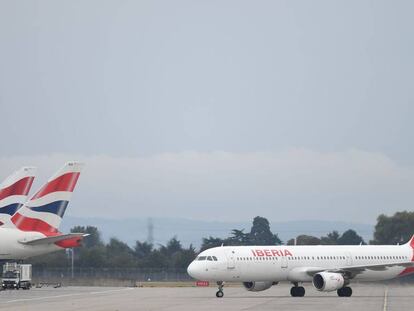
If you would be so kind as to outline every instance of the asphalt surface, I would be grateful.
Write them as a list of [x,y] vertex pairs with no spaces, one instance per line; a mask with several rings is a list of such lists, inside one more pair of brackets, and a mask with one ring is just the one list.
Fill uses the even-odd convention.
[[231,287],[225,288],[225,297],[220,299],[215,297],[216,289],[212,287],[200,288],[191,287],[187,288],[124,288],[90,287],[35,288],[27,291],[19,290],[0,291],[0,310],[17,310],[21,311],[30,310],[36,311],[55,310],[63,311],[70,310],[107,311],[118,310],[175,310],[179,311],[192,310],[286,310],[337,310],[369,311],[414,310],[414,285],[357,284],[353,286],[353,296],[349,298],[345,297],[337,297],[336,293],[320,293],[313,289],[311,285],[306,286],[306,297],[294,297],[289,296],[290,284],[281,284],[259,293],[247,292],[243,287]]

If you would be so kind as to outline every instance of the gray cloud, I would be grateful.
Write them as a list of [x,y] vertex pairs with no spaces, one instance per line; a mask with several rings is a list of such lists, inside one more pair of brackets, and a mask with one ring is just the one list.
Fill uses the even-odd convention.
[[301,219],[348,220],[373,223],[378,213],[390,213],[403,209],[411,209],[414,202],[414,167],[401,166],[383,154],[354,150],[339,152],[319,152],[303,149],[291,149],[283,152],[261,152],[239,153],[218,151],[206,153],[197,152],[166,153],[144,157],[115,157],[103,155],[89,156],[70,154],[55,154],[48,156],[27,156],[0,158],[0,167],[3,177],[12,169],[27,164],[39,166],[39,175],[37,186],[67,160],[74,159],[85,161],[86,166],[69,209],[70,215],[83,216],[97,216],[121,218],[133,216],[142,217],[155,216],[180,217],[215,220],[245,220],[259,214],[278,221]]
[[45,179],[67,159],[80,159],[88,163],[68,212],[74,215],[117,217],[138,216],[173,216],[206,219],[247,220],[259,213],[274,220],[309,219],[355,220],[372,223],[379,213],[412,208],[414,150],[412,142],[414,106],[412,75],[414,71],[413,1],[247,1],[239,0],[217,1],[56,1],[0,1],[0,101],[2,140],[0,158],[0,169],[3,176],[22,165],[39,165],[39,179]]
[[52,153],[56,152],[126,156],[149,155],[167,152],[228,150],[235,152],[278,151],[296,147],[322,151],[340,151],[352,148],[385,154],[400,162],[413,164],[414,152],[412,144],[414,105],[412,82],[414,46],[412,31],[414,5],[413,1],[271,1],[99,1],[31,1],[25,2],[2,0],[0,6],[0,97],[3,155]]

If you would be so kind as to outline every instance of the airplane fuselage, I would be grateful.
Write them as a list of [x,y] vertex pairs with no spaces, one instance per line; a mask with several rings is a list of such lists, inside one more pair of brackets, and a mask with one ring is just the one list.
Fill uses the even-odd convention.
[[63,249],[54,243],[50,243],[42,245],[36,245],[36,246],[24,244],[25,242],[37,239],[45,238],[46,236],[39,232],[30,232],[22,231],[17,229],[5,228],[0,228],[0,260],[22,260],[31,257],[49,253],[57,251]]
[[[312,282],[312,275],[307,272],[313,270],[327,271],[340,268],[377,265],[390,263],[414,261],[413,251],[412,247],[400,246],[360,246],[258,246],[218,247],[209,249],[201,253],[188,267],[189,274],[197,279],[209,281],[227,281],[240,282],[263,281],[278,282],[282,281],[299,282]],[[386,268],[370,269],[361,269],[361,273],[356,273],[353,279],[363,281],[375,281],[391,279],[410,271],[405,266],[391,266]]]

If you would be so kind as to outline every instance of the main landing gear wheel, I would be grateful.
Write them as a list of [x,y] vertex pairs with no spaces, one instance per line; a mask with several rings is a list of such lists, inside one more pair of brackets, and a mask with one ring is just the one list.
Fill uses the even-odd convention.
[[351,297],[352,295],[352,288],[348,287],[344,287],[337,290],[337,292],[338,296],[341,297]]
[[293,288],[292,286],[290,293],[292,297],[303,297],[305,295],[305,291],[304,287],[300,286],[294,286]]
[[216,293],[216,297],[218,298],[222,298],[224,295],[223,289],[224,283],[223,281],[218,281],[217,283],[218,287],[218,291]]

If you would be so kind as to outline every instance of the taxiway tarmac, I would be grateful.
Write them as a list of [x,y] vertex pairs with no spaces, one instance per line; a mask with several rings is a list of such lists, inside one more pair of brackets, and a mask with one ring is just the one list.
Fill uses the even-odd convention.
[[14,291],[9,290],[0,292],[0,310],[38,311],[51,310],[67,311],[79,310],[98,311],[161,310],[178,311],[195,310],[199,311],[208,310],[296,310],[300,311],[311,310],[335,310],[392,311],[413,310],[414,302],[414,285],[404,285],[358,284],[353,286],[354,293],[351,298],[337,297],[335,292],[329,293],[320,293],[313,289],[311,285],[305,287],[307,291],[305,297],[289,297],[290,284],[281,284],[273,287],[269,290],[257,293],[247,292],[243,287],[231,287],[225,288],[225,297],[220,299],[215,297],[216,289],[212,287],[200,288],[191,287],[175,288],[126,288],[80,287],[45,288]]

